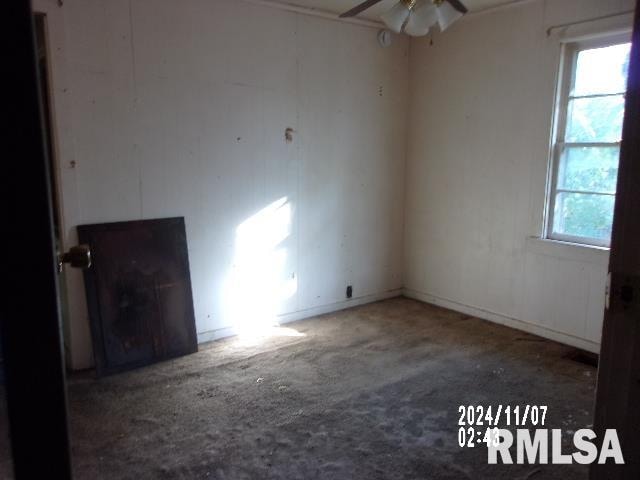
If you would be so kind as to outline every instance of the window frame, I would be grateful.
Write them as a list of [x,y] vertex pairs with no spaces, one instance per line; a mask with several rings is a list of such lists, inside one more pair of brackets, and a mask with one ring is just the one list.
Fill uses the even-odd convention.
[[[610,248],[610,240],[565,234],[555,233],[553,228],[559,177],[564,148],[568,146],[601,147],[620,147],[621,142],[565,142],[568,119],[568,111],[571,98],[571,89],[575,82],[578,56],[579,52],[584,50],[607,47],[632,42],[630,33],[623,33],[605,34],[585,39],[563,41],[561,47],[561,57],[557,87],[553,131],[551,141],[550,150],[548,188],[546,194],[546,206],[544,228],[544,238],[549,240],[566,242],[588,246]],[[598,195],[615,197],[616,193],[608,194],[601,192],[592,192]],[[583,191],[579,193],[588,194],[591,192]],[[610,96],[619,95],[618,92]],[[623,95],[626,95],[626,87]],[[600,97],[604,95],[593,95]]]

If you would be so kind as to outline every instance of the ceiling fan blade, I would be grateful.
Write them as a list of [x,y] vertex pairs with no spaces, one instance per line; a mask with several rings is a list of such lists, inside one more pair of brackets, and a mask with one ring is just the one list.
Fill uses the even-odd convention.
[[468,13],[468,10],[464,4],[459,0],[445,0],[449,3],[458,11],[464,14]]
[[355,16],[364,11],[381,2],[383,0],[367,0],[348,11],[340,15],[340,18],[346,18]]

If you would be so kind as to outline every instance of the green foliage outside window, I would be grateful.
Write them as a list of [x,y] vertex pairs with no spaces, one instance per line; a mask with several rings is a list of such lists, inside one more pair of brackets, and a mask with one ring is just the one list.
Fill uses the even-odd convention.
[[566,107],[566,125],[557,172],[553,224],[553,233],[574,237],[582,237],[606,243],[610,240],[612,226],[619,157],[625,102],[624,93],[629,64],[630,44],[622,44],[609,47],[580,51],[576,59],[574,81]]

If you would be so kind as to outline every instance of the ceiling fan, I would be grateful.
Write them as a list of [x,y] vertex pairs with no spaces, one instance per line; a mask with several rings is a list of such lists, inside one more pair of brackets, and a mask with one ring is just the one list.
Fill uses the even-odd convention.
[[[458,19],[469,11],[460,0],[401,0],[381,17],[387,27],[397,33],[404,32],[412,36],[422,36],[427,34],[433,25],[438,24],[442,32]],[[340,18],[352,17],[368,9],[382,1],[383,0],[367,0],[341,15]]]

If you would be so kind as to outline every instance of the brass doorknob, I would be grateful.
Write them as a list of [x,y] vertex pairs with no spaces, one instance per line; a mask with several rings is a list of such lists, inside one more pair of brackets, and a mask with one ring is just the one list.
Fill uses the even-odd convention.
[[68,263],[71,267],[78,268],[84,268],[82,269],[90,268],[92,262],[91,257],[91,251],[89,245],[81,245],[72,247],[65,253],[59,256],[59,268],[61,271],[63,263]]

